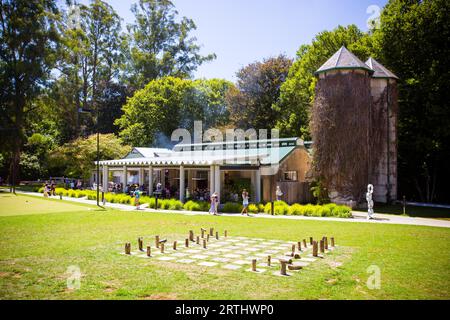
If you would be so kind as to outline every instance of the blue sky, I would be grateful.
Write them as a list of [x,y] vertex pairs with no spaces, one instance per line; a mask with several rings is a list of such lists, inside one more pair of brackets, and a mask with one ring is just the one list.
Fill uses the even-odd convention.
[[[202,47],[202,54],[216,53],[217,59],[201,66],[195,74],[195,78],[223,78],[234,81],[238,69],[252,62],[283,53],[293,58],[300,45],[310,43],[317,33],[324,30],[330,30],[339,25],[355,24],[363,30],[367,30],[367,21],[372,14],[367,12],[369,6],[374,5],[382,8],[388,0],[172,0],[180,16],[185,16],[193,19],[197,26],[197,30],[193,33]],[[134,18],[130,10],[131,5],[136,0],[107,0],[124,20],[124,24],[133,22]],[[89,0],[82,0],[83,4]]]

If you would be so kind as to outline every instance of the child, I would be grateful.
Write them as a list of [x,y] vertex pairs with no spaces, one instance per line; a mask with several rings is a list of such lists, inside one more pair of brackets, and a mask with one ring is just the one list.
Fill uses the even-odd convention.
[[242,193],[243,204],[243,208],[241,212],[242,215],[244,215],[244,211],[249,217],[248,209],[249,203],[249,195],[245,188]]
[[134,192],[135,202],[136,210],[139,210],[140,202],[140,198],[141,192],[137,187],[136,190]]

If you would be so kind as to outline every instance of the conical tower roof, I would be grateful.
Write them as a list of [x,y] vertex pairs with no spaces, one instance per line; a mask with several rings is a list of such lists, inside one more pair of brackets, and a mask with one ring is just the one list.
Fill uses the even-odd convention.
[[396,75],[386,68],[380,63],[371,57],[366,61],[366,63],[370,68],[374,70],[374,74],[371,76],[374,78],[396,79],[399,79]]
[[366,70],[372,73],[374,72],[371,68],[359,59],[344,46],[342,46],[333,56],[318,69],[315,73],[317,75],[321,73],[333,70],[344,70],[359,69]]

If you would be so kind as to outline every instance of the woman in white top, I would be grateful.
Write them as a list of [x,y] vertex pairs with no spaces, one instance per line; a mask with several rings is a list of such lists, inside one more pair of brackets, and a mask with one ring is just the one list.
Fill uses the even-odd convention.
[[249,201],[249,195],[245,188],[242,193],[243,204],[243,208],[241,212],[242,215],[247,214],[248,217],[249,215],[248,211]]

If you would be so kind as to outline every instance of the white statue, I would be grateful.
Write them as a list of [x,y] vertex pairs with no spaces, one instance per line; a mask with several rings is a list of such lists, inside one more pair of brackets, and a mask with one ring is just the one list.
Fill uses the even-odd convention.
[[368,186],[368,190],[366,194],[366,198],[368,205],[368,211],[367,220],[372,219],[373,219],[374,212],[373,207],[374,207],[374,203],[372,197],[373,192],[374,188],[372,184],[369,184]]

